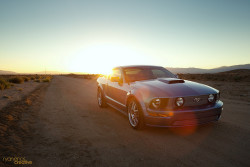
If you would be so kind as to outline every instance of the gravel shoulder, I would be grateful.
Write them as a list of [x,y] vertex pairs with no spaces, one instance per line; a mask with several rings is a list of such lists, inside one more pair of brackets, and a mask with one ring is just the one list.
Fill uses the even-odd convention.
[[36,89],[39,85],[43,84],[45,83],[38,83],[33,81],[29,81],[21,84],[13,84],[13,86],[11,88],[3,90],[0,90],[0,110],[9,104],[16,101],[20,101],[24,96],[26,96]]
[[18,98],[21,100],[17,100],[9,101],[0,111],[0,156],[1,160],[0,162],[0,166],[13,166],[13,158],[19,158],[24,157],[25,153],[24,150],[26,143],[30,141],[33,137],[33,133],[34,127],[33,129],[34,122],[37,117],[37,113],[40,109],[41,99],[43,99],[43,95],[45,91],[49,84],[47,83],[42,83],[38,85],[36,85],[27,91],[26,90],[26,94],[21,94],[23,95],[18,94]]

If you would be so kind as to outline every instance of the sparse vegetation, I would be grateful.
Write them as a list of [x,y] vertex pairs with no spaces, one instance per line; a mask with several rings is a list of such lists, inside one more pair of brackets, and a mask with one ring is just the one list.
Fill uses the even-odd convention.
[[43,78],[43,82],[50,82],[52,78],[52,76],[44,76]]
[[0,84],[0,90],[1,90],[5,89],[4,85]]
[[50,82],[52,78],[52,76],[48,75],[40,75],[42,76],[37,75],[36,76],[32,76],[31,79],[32,80],[34,80],[34,82]]
[[23,89],[21,88],[16,89],[19,91],[23,91]]
[[242,80],[243,79],[242,76],[235,76],[234,79],[234,81],[238,82]]
[[76,74],[73,73],[66,75],[67,76],[75,78],[88,79],[96,79],[100,76],[102,75],[98,74]]
[[40,81],[41,76],[37,75],[35,75],[35,79],[39,79]]
[[9,79],[9,82],[19,84],[23,83],[24,81],[23,77],[17,76],[15,77],[13,77]]
[[4,95],[3,94],[3,98],[11,99],[10,98],[10,96]]
[[27,105],[31,105],[32,103],[31,99],[29,98],[28,97],[25,101],[25,102]]
[[43,82],[50,82],[50,79],[43,79]]
[[11,86],[10,83],[3,78],[0,78],[0,90],[6,89],[10,87]]
[[250,82],[250,73],[246,72],[236,72],[238,73],[222,72],[224,73],[207,74],[178,74],[179,78],[188,80],[201,81],[218,81],[235,82]]
[[[37,83],[44,82],[50,82],[52,78],[52,76],[50,75],[0,75],[0,90],[2,90],[10,88],[10,87],[15,85],[16,84],[21,84],[25,82],[27,82],[31,80],[35,82],[39,82]],[[19,90],[17,89],[15,90],[21,91],[23,90]]]
[[29,81],[31,79],[29,77],[25,76],[23,78],[25,82]]

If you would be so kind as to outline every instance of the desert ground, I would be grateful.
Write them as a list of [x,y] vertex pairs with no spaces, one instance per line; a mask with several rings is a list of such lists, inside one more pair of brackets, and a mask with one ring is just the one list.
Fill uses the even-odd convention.
[[[18,158],[32,164],[26,166],[45,167],[64,167],[68,166],[72,167],[85,166],[191,166],[224,166],[228,167],[239,166],[250,166],[250,91],[250,86],[249,82],[219,81],[208,81],[196,79],[196,80],[221,90],[221,99],[224,103],[224,109],[221,118],[219,122],[200,127],[178,128],[157,128],[147,127],[143,130],[139,131],[133,130],[129,125],[127,117],[110,107],[102,109],[97,106],[96,93],[96,81],[93,79],[85,79],[73,77],[61,76],[54,76],[50,83],[41,83],[28,93],[22,96],[22,98],[11,102],[0,109],[1,118],[0,123],[0,155],[1,157],[0,166],[13,166],[14,161],[10,158]],[[9,90],[2,90],[2,95]],[[7,99],[0,98],[0,102]]]

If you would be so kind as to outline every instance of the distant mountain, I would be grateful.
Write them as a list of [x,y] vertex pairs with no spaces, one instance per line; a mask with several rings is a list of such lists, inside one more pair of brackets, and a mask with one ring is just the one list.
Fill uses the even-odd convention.
[[8,71],[0,70],[0,75],[9,75],[18,74],[16,72]]
[[178,68],[166,67],[166,69],[168,69],[170,71],[175,74],[181,73],[185,74],[184,73],[196,74],[211,73],[216,73],[229,71],[241,69],[250,69],[250,64],[246,64],[242,65],[226,66],[224,66],[212,69],[208,69],[192,68]]
[[[208,69],[194,68],[180,68],[166,67],[168,70],[175,74],[181,73],[186,74],[184,73],[196,74],[213,73],[218,73],[230,71],[237,70],[242,70],[246,69],[250,70],[250,64],[246,64],[242,65],[226,66],[224,66],[212,69]],[[8,71],[0,70],[0,75],[10,75],[25,74],[29,74],[27,73],[17,73],[12,71]],[[70,74],[66,72],[52,71],[46,71],[46,74],[58,75],[59,74]],[[31,74],[45,74],[45,71],[40,71],[42,72],[28,73]],[[77,73],[73,73],[76,74],[85,74],[84,73],[79,73],[81,72]]]
[[193,68],[178,68],[166,67],[166,69],[167,69],[173,73],[176,74],[181,73],[185,74],[183,73],[188,73],[192,74],[199,73],[199,74],[204,73],[208,73],[208,70],[207,69]]
[[209,69],[210,73],[215,73],[229,71],[240,69],[250,69],[250,64],[243,64],[245,65],[240,65],[228,66],[224,66],[217,68],[215,68],[210,70]]

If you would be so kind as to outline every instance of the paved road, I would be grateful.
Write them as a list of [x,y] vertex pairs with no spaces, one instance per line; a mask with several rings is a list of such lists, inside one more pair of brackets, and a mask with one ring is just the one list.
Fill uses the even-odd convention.
[[26,159],[33,161],[34,166],[100,166],[205,166],[250,166],[250,132],[249,128],[250,108],[249,104],[237,101],[227,101],[225,98],[225,106],[221,121],[217,124],[198,128],[177,128],[173,129],[159,128],[147,128],[141,131],[135,131],[130,127],[126,116],[109,107],[104,109],[98,108],[96,98],[96,82],[92,80],[86,80],[59,76],[54,78],[45,93],[42,105],[38,113],[36,120],[34,138],[27,143],[26,150],[27,154]]

